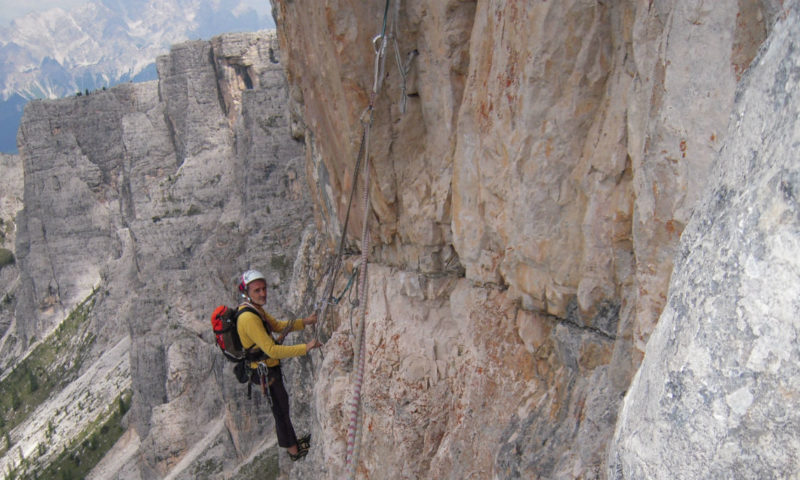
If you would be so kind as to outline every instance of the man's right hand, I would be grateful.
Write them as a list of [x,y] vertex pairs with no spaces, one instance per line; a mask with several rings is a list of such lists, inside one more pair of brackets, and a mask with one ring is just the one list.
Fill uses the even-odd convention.
[[312,340],[306,344],[306,348],[307,352],[313,350],[311,349],[317,348],[322,346],[322,343],[315,339]]

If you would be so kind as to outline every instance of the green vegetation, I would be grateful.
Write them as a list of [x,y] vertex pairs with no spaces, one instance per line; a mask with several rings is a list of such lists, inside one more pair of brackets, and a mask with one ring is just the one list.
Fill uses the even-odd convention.
[[4,248],[0,248],[0,270],[4,267],[15,263],[15,257],[13,253],[9,250]]
[[213,475],[218,474],[222,472],[223,466],[221,460],[217,459],[208,459],[194,467],[193,474],[194,472],[194,478],[209,478]]
[[[163,215],[159,215],[151,217],[153,223],[158,223],[163,219],[170,218],[181,217],[185,214],[182,210],[175,208],[164,213]],[[193,211],[191,207],[186,213],[186,215],[191,216],[196,215],[200,213],[199,208]]]
[[[95,303],[95,291],[74,310],[60,326],[25,358],[17,364],[14,368],[0,383],[0,427],[5,433],[18,425],[55,391],[67,384],[75,378],[94,339],[93,335],[86,330],[84,325]],[[0,447],[0,454],[5,453],[13,446],[5,442]]]
[[[267,449],[259,455],[254,458],[252,462],[241,467],[230,480],[246,480],[256,478],[267,480],[278,478],[280,473],[278,456],[279,450],[277,446],[275,446]],[[199,476],[196,478],[203,478]]]
[[[123,434],[125,430],[122,425],[122,419],[130,407],[131,401],[131,390],[126,390],[102,413],[89,425],[45,468],[30,467],[35,464],[34,459],[27,459],[16,469],[6,474],[6,480],[22,480],[45,479],[76,480],[84,478],[88,473],[105,455]],[[46,453],[48,446],[40,444],[37,450],[40,456]]]

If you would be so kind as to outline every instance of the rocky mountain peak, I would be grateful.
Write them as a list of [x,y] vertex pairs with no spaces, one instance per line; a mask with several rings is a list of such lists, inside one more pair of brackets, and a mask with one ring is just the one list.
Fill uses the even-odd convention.
[[[229,458],[244,457],[263,448],[268,409],[246,410],[247,417],[223,422],[226,399],[244,395],[218,351],[210,343],[209,314],[218,303],[235,304],[234,279],[244,269],[257,265],[270,272],[271,308],[283,312],[295,254],[312,214],[303,182],[302,145],[288,135],[287,91],[274,32],[259,33],[232,34],[176,45],[169,54],[157,59],[160,81],[124,85],[68,99],[30,102],[19,132],[25,177],[24,208],[17,216],[16,257],[19,274],[13,287],[13,319],[1,343],[5,378],[12,379],[39,345],[57,344],[66,325],[76,321],[90,336],[81,340],[79,357],[65,356],[67,374],[51,386],[47,367],[36,390],[51,388],[60,393],[38,403],[38,413],[15,426],[4,417],[9,434],[1,470],[21,472],[40,461],[39,472],[63,450],[67,459],[90,454],[72,443],[92,425],[103,425],[105,408],[113,412],[119,395],[126,402],[125,436],[99,467],[99,479],[134,471],[143,478],[163,477],[176,468],[191,446],[184,434],[213,443],[225,438],[226,446],[203,453],[203,460],[233,468]],[[91,414],[64,416],[64,407],[83,395],[96,401],[81,403]],[[57,425],[48,438],[28,433],[47,420]],[[86,387],[101,377],[105,390],[93,393]],[[78,322],[73,311],[88,298],[89,302]],[[198,417],[223,416],[212,422],[196,422]],[[184,475],[195,478],[195,466]],[[45,440],[53,444],[40,453]],[[19,451],[29,462],[20,464]],[[16,407],[5,412],[16,416]]]
[[191,39],[206,38],[228,31],[253,31],[274,26],[270,20],[240,0],[207,1],[165,0],[105,0],[101,1],[86,1],[74,8],[54,8],[28,14],[12,20],[8,26],[0,26],[0,108],[0,152],[17,152],[16,135],[24,105],[28,100],[47,98],[52,99],[86,93],[123,83],[152,80],[156,78],[155,57],[167,52],[171,45]]

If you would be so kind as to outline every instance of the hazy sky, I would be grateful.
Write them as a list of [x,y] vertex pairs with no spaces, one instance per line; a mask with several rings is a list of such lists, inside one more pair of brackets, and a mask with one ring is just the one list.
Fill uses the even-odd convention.
[[[9,24],[12,19],[20,17],[30,12],[46,10],[52,8],[59,7],[67,11],[77,6],[85,3],[89,3],[88,0],[5,0],[0,0],[0,25],[5,26]],[[268,0],[242,0],[242,3],[253,8],[258,12],[259,16],[263,16],[271,13]]]

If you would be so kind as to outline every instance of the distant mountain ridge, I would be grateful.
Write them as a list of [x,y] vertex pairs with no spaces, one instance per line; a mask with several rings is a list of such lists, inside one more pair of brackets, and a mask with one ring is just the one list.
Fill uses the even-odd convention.
[[14,19],[8,27],[0,27],[0,123],[0,152],[16,152],[16,133],[25,103],[34,98],[55,98],[82,93],[130,81],[145,81],[157,78],[153,59],[168,51],[170,45],[189,39],[208,38],[220,33],[236,31],[254,31],[275,26],[270,16],[259,16],[255,10],[238,0],[98,0],[68,12],[58,8]]

